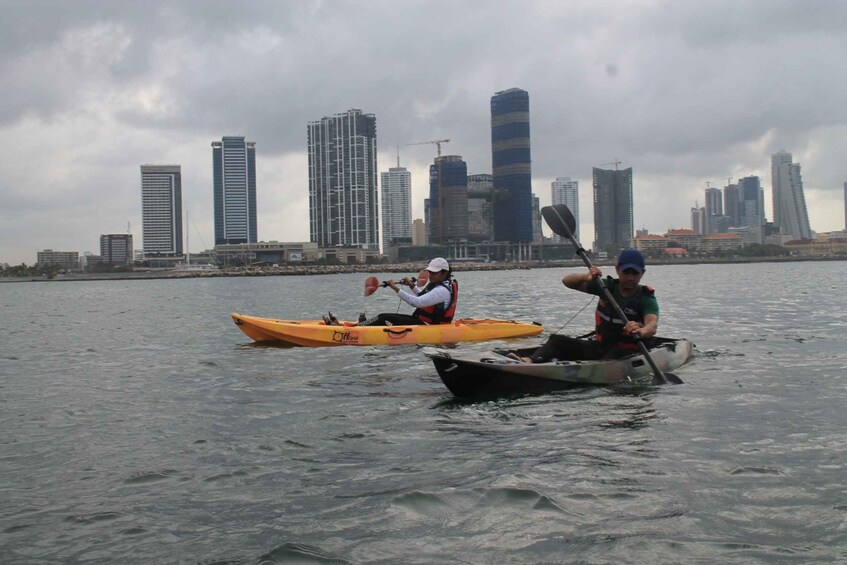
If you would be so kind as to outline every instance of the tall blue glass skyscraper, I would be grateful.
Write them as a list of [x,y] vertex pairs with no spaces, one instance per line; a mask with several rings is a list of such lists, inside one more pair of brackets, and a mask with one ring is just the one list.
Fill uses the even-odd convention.
[[533,241],[529,101],[529,93],[516,87],[496,93],[491,100],[492,160],[494,195],[494,236],[496,241],[523,242]]
[[249,243],[257,243],[257,224],[255,142],[245,142],[245,137],[229,136],[212,143],[213,157],[214,216],[215,224],[215,245]]

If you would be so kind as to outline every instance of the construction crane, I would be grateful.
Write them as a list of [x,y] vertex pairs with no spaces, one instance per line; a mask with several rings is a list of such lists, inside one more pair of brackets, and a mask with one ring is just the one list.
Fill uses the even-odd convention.
[[418,145],[427,144],[437,144],[437,156],[440,157],[441,155],[441,143],[448,143],[451,139],[443,139],[441,140],[425,141],[406,144],[406,146]]
[[618,168],[621,163],[622,162],[616,159],[613,162],[600,164],[598,167],[614,165],[615,166],[615,170],[618,170]]

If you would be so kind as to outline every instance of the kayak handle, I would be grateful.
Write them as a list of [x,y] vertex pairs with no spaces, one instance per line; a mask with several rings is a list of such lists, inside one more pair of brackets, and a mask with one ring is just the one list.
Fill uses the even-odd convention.
[[406,328],[402,330],[396,331],[398,330],[393,330],[389,328],[386,328],[382,331],[389,334],[389,337],[403,337],[413,330],[410,328]]

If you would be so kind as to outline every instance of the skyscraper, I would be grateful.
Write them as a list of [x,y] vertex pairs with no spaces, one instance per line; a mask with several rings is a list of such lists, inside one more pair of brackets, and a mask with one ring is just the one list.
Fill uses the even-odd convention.
[[307,134],[309,180],[310,239],[321,247],[344,246],[368,248],[379,248],[377,181],[377,153],[376,120],[374,114],[364,114],[360,109],[351,109],[346,112],[308,123]]
[[721,221],[720,218],[724,217],[722,195],[719,189],[712,187],[707,187],[705,191],[705,218],[706,222],[704,227],[706,235],[720,233],[720,225],[724,223],[728,224],[728,221]]
[[490,173],[468,174],[468,237],[470,241],[481,242],[493,241],[492,223],[493,219],[493,203],[492,199],[493,193],[493,177]]
[[740,204],[739,185],[728,182],[723,191],[724,214],[728,217],[729,225],[735,227],[740,226],[740,216],[741,218]]
[[760,178],[757,176],[750,176],[739,179],[738,186],[739,191],[738,195],[739,201],[739,222],[737,226],[763,227],[765,224],[764,201],[764,192],[761,186]]
[[213,179],[214,199],[215,245],[249,243],[258,242],[257,229],[255,142],[246,142],[244,137],[228,136],[219,141],[212,142],[213,154]]
[[412,239],[411,196],[411,174],[406,168],[400,167],[398,162],[398,167],[391,167],[388,172],[381,172],[383,252],[384,254],[388,247],[397,243],[411,243]]
[[[580,224],[579,217],[579,189],[577,180],[573,180],[569,177],[557,177],[557,179],[551,183],[551,189],[552,205],[565,204],[573,214],[575,221],[575,231],[574,236],[577,241],[581,241],[579,237],[579,228]],[[554,234],[553,239],[560,243],[566,242],[565,238]]]
[[845,231],[847,231],[847,182],[845,182],[844,185],[844,202],[845,222]]
[[691,230],[698,234],[703,234],[703,220],[705,213],[705,208],[701,207],[695,202],[695,207],[690,208],[691,220]]
[[181,167],[177,165],[141,165],[142,223],[143,250],[145,256],[166,256],[175,257],[183,254],[182,200],[181,195]]
[[491,123],[493,179],[495,195],[494,200],[494,236],[497,241],[524,242],[531,242],[533,238],[532,215],[529,93],[516,87],[496,93],[491,99]]
[[468,241],[468,185],[467,164],[459,155],[437,156],[435,161],[430,167],[430,191],[429,204],[430,208],[429,239],[430,244],[444,244],[450,242]]
[[594,251],[607,251],[610,255],[615,254],[621,249],[630,246],[630,242],[634,232],[632,168],[621,170],[607,170],[594,167],[593,172],[594,212],[595,236]]
[[802,182],[800,164],[792,162],[792,155],[783,150],[772,155],[772,191],[774,222],[779,226],[781,234],[791,236],[796,239],[811,239],[811,232]]

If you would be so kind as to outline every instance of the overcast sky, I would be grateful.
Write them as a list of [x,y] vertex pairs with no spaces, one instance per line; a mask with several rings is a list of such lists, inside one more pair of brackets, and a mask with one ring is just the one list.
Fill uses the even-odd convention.
[[238,134],[257,144],[258,235],[261,240],[308,241],[307,123],[354,107],[377,116],[380,171],[395,165],[398,144],[401,164],[412,171],[414,217],[421,217],[435,145],[402,146],[411,142],[449,138],[442,152],[464,156],[470,173],[491,172],[490,96],[515,86],[530,93],[533,189],[544,205],[550,203],[550,182],[560,175],[580,180],[581,238],[587,247],[593,238],[591,167],[619,160],[634,171],[635,224],[656,233],[690,225],[690,207],[702,200],[707,181],[722,188],[728,177],[759,175],[765,188],[766,214],[771,220],[770,155],[784,148],[801,164],[812,229],[819,232],[845,229],[843,185],[847,178],[847,3],[841,0],[575,1],[268,1],[234,2],[0,1],[0,262],[33,264],[40,249],[99,252],[99,234],[133,231],[136,248],[141,248],[140,164],[180,164],[183,176],[183,207],[190,212],[189,235],[192,252],[214,245],[211,141]]

